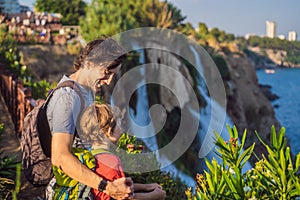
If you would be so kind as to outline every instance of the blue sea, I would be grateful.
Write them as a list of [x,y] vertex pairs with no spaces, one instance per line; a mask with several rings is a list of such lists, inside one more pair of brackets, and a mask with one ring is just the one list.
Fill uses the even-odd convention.
[[277,118],[282,126],[286,127],[286,135],[290,142],[292,153],[293,151],[294,155],[300,153],[300,69],[276,69],[274,74],[268,74],[263,70],[257,70],[258,80],[260,84],[269,85],[272,87],[271,92],[279,96],[279,99],[272,102],[275,112]]

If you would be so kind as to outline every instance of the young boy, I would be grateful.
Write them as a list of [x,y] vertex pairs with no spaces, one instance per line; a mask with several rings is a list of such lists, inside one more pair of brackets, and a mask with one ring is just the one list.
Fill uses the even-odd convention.
[[[92,149],[93,147],[92,153],[94,154],[96,161],[95,172],[101,176],[108,181],[112,181],[118,178],[125,177],[122,164],[120,160],[117,156],[102,149],[97,149],[97,144],[93,144]],[[121,131],[114,116],[112,108],[107,104],[95,104],[96,113],[100,127],[103,132],[110,141],[112,143],[115,145],[117,144],[122,132]],[[132,194],[131,199],[142,200],[156,200],[165,199],[166,193],[159,184],[155,183],[149,184],[143,184],[133,183],[133,191],[136,193]],[[102,200],[110,200],[111,198],[106,194],[95,189],[92,189],[92,192],[95,199]],[[142,191],[144,192],[137,192]]]

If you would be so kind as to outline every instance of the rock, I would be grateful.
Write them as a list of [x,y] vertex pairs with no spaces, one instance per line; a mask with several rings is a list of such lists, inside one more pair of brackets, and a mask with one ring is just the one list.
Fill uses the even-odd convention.
[[[258,79],[256,74],[255,67],[252,62],[242,55],[224,55],[224,57],[227,62],[229,70],[232,75],[231,78],[232,78],[231,82],[234,86],[233,94],[229,95],[228,96],[227,112],[237,127],[240,134],[242,134],[245,128],[247,129],[248,137],[246,140],[246,147],[251,146],[255,141],[256,145],[254,152],[260,157],[262,153],[266,153],[262,145],[254,133],[256,130],[264,140],[264,141],[269,142],[270,138],[269,139],[272,124],[274,125],[278,131],[280,125],[276,117],[272,106],[264,91],[268,88],[261,89],[258,83]],[[275,95],[268,94],[268,98],[276,98]],[[253,163],[257,160],[253,157],[249,160]],[[239,77],[235,75],[239,73]]]

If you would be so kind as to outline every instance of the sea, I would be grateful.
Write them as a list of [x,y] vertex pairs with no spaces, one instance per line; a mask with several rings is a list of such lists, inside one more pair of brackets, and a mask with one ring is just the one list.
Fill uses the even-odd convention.
[[257,70],[258,80],[259,84],[267,85],[271,85],[271,92],[279,96],[278,99],[271,102],[274,108],[275,114],[280,123],[281,126],[285,127],[286,131],[286,136],[289,140],[291,148],[292,153],[295,155],[300,153],[300,68],[287,68],[283,69],[281,68],[279,69],[275,69],[275,73],[267,73],[263,70]]

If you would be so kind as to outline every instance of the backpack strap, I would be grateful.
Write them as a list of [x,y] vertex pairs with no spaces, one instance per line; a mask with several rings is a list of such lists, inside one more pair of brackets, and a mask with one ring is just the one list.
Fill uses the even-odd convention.
[[[37,127],[39,131],[39,137],[42,148],[44,153],[47,157],[51,158],[51,147],[52,135],[50,129],[50,128],[47,117],[47,106],[54,92],[58,89],[64,87],[69,87],[75,90],[79,96],[80,97],[81,105],[81,112],[84,108],[84,99],[80,90],[73,80],[68,80],[61,83],[49,93],[44,103],[39,110],[38,116],[37,119]],[[76,133],[76,128],[75,131]]]

